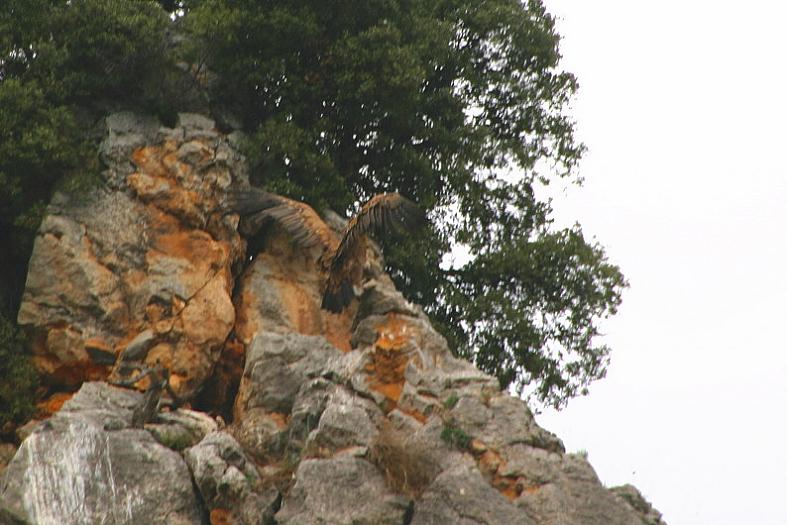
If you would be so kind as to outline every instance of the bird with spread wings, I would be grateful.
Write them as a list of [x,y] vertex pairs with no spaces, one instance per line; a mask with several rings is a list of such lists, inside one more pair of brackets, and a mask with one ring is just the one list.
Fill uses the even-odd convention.
[[422,225],[425,220],[424,213],[416,204],[397,193],[384,193],[376,195],[363,205],[359,213],[351,218],[338,239],[334,233],[311,207],[304,203],[256,188],[251,187],[228,192],[224,205],[226,211],[238,213],[241,217],[239,232],[245,236],[250,237],[257,233],[266,223],[275,222],[290,235],[295,243],[306,249],[319,245],[323,250],[319,260],[322,270],[327,274],[321,307],[331,312],[338,313],[348,306],[354,296],[353,285],[361,280],[365,260],[366,236],[374,231],[388,231],[398,229],[410,231]]

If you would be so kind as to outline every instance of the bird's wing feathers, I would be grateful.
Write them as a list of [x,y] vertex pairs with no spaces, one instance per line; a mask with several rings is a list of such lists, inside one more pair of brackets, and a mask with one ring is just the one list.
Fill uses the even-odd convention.
[[254,187],[246,187],[248,188],[231,189],[227,191],[222,207],[225,212],[232,212],[237,213],[242,216],[247,216],[281,204],[283,197]]
[[333,250],[337,243],[335,236],[311,207],[304,203],[255,188],[250,188],[235,190],[228,192],[224,205],[226,211],[235,212],[241,215],[243,233],[247,235],[254,235],[267,221],[273,221],[280,225],[293,239],[298,245],[307,249],[320,244],[326,249]]
[[244,235],[254,235],[267,221],[274,221],[289,234],[298,245],[305,248],[321,245],[325,254],[322,259],[327,263],[328,271],[322,307],[333,312],[341,312],[353,299],[353,285],[362,275],[365,244],[360,241],[371,231],[387,231],[398,229],[408,231],[420,226],[426,220],[423,212],[416,204],[396,193],[379,194],[368,201],[357,215],[349,221],[339,242],[334,233],[311,207],[304,203],[251,187],[229,191],[222,207],[226,212],[235,212],[242,216],[241,224]]
[[377,194],[365,204],[359,213],[348,222],[341,240],[331,260],[325,291],[321,307],[333,312],[339,312],[353,299],[352,283],[359,279],[362,269],[363,245],[359,242],[364,236],[374,230],[388,231],[395,229],[411,230],[421,225],[426,220],[423,212],[416,204],[396,193]]
[[346,254],[352,251],[351,247],[364,235],[374,230],[379,231],[389,231],[394,229],[411,230],[421,225],[425,219],[423,212],[415,203],[397,193],[383,193],[375,196],[371,199],[361,208],[360,212],[349,221],[345,229],[334,259],[334,265],[339,265],[346,258]]

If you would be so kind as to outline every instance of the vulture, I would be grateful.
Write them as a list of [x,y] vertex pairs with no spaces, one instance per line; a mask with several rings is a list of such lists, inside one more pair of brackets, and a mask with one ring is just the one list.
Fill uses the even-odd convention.
[[311,207],[304,203],[253,187],[229,191],[223,206],[225,211],[238,213],[241,218],[238,232],[247,237],[254,236],[266,223],[275,222],[288,233],[296,244],[306,249],[319,245],[323,249],[318,261],[326,277],[321,307],[336,314],[348,306],[354,296],[353,284],[360,281],[365,260],[366,246],[366,236],[374,231],[387,232],[396,229],[410,231],[425,223],[425,214],[416,204],[397,193],[387,193],[377,194],[364,204],[358,214],[350,219],[338,240],[334,233]]

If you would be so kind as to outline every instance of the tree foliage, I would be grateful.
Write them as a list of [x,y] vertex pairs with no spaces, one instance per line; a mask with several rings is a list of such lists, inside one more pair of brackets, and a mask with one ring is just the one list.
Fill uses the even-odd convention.
[[[584,147],[577,142],[566,108],[577,86],[574,76],[559,69],[559,36],[540,0],[335,0],[328,3],[316,0],[9,0],[11,6],[0,14],[0,189],[2,243],[16,251],[2,275],[22,274],[41,207],[59,180],[96,162],[90,127],[109,109],[140,109],[166,116],[178,94],[166,80],[177,59],[206,69],[211,103],[217,114],[238,116],[249,137],[247,152],[254,180],[267,188],[324,207],[350,211],[380,191],[399,191],[430,211],[430,229],[402,244],[385,246],[388,267],[403,293],[423,306],[457,353],[469,357],[508,386],[534,393],[542,402],[558,406],[604,374],[609,350],[597,342],[599,320],[616,311],[626,281],[598,244],[585,239],[579,226],[563,230],[553,227],[550,203],[536,196],[537,185],[562,176],[573,181]],[[173,48],[172,32],[186,32],[185,44]],[[459,250],[468,257],[452,262],[450,253]],[[17,298],[19,290],[0,292]]]
[[8,249],[1,271],[14,288],[4,298],[7,311],[17,301],[31,247],[32,236],[40,221],[42,211],[56,184],[68,176],[95,175],[98,169],[95,142],[91,142],[90,130],[117,99],[148,108],[156,104],[162,75],[170,59],[165,52],[165,31],[170,23],[168,17],[154,2],[117,0],[74,0],[70,2],[51,0],[10,0],[0,15],[0,179],[0,243]]
[[7,423],[23,423],[33,414],[35,406],[33,393],[37,384],[37,376],[31,364],[24,354],[24,338],[18,328],[0,312],[0,378],[4,379],[0,383],[0,434],[5,433]]
[[[302,0],[298,1],[200,0],[185,17],[193,35],[190,60],[205,63],[218,77],[212,96],[243,117],[245,127],[253,134],[249,150],[256,180],[267,187],[316,204],[347,210],[379,191],[400,191],[430,210],[434,227],[421,238],[386,248],[387,261],[399,287],[424,306],[456,350],[519,391],[528,386],[543,403],[559,406],[604,374],[609,349],[598,343],[598,320],[616,311],[625,281],[618,268],[608,262],[600,245],[586,240],[578,226],[560,231],[552,227],[550,202],[537,200],[536,184],[557,177],[573,177],[584,147],[575,141],[573,123],[564,111],[577,86],[574,76],[559,69],[558,35],[552,18],[538,0],[370,0],[366,2]],[[469,261],[446,262],[449,252],[458,247],[467,252]]]
[[0,426],[27,414],[35,383],[24,357],[20,355],[22,334],[10,320],[14,319],[23,288],[34,235],[55,186],[82,188],[98,174],[97,144],[91,130],[107,110],[122,100],[126,108],[146,108],[151,112],[163,106],[161,91],[162,74],[171,59],[165,52],[165,32],[169,25],[169,18],[154,2],[119,0],[8,0],[0,12],[0,250],[0,342],[0,384]]

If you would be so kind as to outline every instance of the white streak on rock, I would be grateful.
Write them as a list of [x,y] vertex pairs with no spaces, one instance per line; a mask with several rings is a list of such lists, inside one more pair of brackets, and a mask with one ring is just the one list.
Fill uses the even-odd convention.
[[[44,430],[62,432],[61,446],[54,448],[45,448],[46,439],[39,433],[32,434],[25,443],[27,467],[25,475],[24,507],[35,523],[45,525],[76,525],[100,523],[114,524],[134,523],[134,509],[143,503],[133,486],[117,484],[112,462],[110,439],[107,433],[88,420],[70,422],[61,430]],[[96,501],[85,501],[88,496]]]

